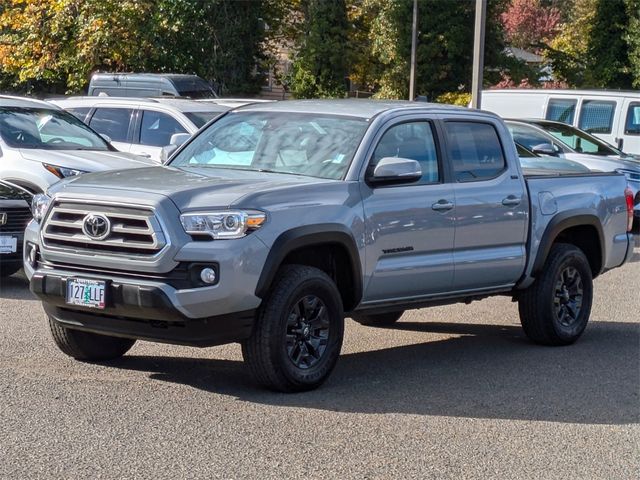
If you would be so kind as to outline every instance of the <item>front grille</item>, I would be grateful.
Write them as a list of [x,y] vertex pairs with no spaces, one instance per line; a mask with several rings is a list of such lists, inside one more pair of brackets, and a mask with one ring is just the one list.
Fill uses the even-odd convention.
[[29,208],[26,207],[22,208],[4,208],[0,207],[0,222],[4,216],[5,220],[0,226],[0,232],[20,232],[24,231],[32,216]]
[[[87,252],[122,255],[150,256],[158,252],[166,245],[165,236],[152,210],[142,208],[105,205],[91,205],[68,202],[59,202],[52,207],[43,227],[43,243],[46,249],[51,247],[71,250],[81,253]],[[110,233],[103,239],[94,239],[86,235],[83,230],[83,225],[86,217],[92,214],[104,215],[110,222]]]

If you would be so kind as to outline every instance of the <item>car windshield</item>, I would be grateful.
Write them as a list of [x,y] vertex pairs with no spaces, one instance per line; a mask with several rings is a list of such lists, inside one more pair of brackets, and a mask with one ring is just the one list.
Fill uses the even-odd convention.
[[274,112],[231,112],[212,124],[200,134],[175,157],[171,164],[175,167],[211,167],[271,172],[300,175],[331,179],[343,179],[368,125],[365,119],[308,113]]
[[14,148],[54,150],[90,150],[105,151],[110,150],[108,143],[73,115],[63,111],[43,108],[0,107],[0,136],[7,145]]
[[593,155],[610,156],[624,156],[625,154],[611,146],[605,142],[587,133],[570,126],[561,124],[554,124],[543,122],[535,123],[560,141],[574,150],[575,152]]
[[220,111],[196,111],[194,112],[184,112],[184,115],[199,129],[211,120],[224,113]]

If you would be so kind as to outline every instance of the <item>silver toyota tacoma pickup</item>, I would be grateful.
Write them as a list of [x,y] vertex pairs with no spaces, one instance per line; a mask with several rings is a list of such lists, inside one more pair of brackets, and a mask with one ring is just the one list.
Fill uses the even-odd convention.
[[54,341],[63,352],[79,360],[98,361],[124,356],[137,339],[205,347],[240,341],[243,355],[257,381],[276,391],[299,391],[315,388],[327,378],[336,363],[342,345],[345,315],[365,325],[391,325],[408,309],[475,300],[494,295],[507,295],[518,301],[523,330],[534,343],[565,346],[579,338],[588,323],[593,295],[592,278],[623,264],[632,254],[633,199],[622,174],[523,173],[511,136],[498,116],[480,111],[420,103],[345,101],[294,101],[246,106],[228,113],[209,124],[174,154],[166,166],[89,174],[63,181],[33,200],[34,219],[25,232],[24,261],[31,290],[42,300]]

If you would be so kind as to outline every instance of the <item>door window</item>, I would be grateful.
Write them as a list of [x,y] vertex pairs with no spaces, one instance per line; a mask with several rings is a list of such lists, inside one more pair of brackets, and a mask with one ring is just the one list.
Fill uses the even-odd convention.
[[595,100],[584,100],[581,109],[579,123],[579,128],[590,133],[595,133],[606,134],[611,133],[612,129],[613,120],[616,104],[615,102]]
[[546,119],[549,120],[557,121],[569,124],[573,124],[577,102],[575,99],[552,99],[549,100],[546,115]]
[[430,122],[420,121],[403,123],[392,127],[384,133],[373,154],[371,166],[375,166],[379,160],[385,157],[397,157],[415,160],[419,162],[422,170],[422,176],[419,182],[413,184],[424,184],[435,183],[439,181],[439,171],[437,151],[433,131]]
[[77,118],[84,122],[88,113],[90,112],[91,108],[89,107],[75,107],[73,108],[67,108],[66,110]]
[[90,122],[90,126],[97,132],[108,136],[112,141],[119,142],[127,142],[130,120],[133,114],[133,109],[121,108],[97,108]]
[[165,113],[148,110],[144,110],[142,119],[140,135],[140,144],[151,146],[162,147],[170,144],[170,140],[172,135],[180,133],[188,133],[184,127],[176,120]]
[[494,127],[489,123],[449,121],[445,123],[445,127],[448,141],[449,154],[457,182],[463,182],[485,180],[497,177],[506,168],[506,164],[501,144],[497,133]]
[[625,126],[625,134],[630,135],[640,135],[640,103],[631,103],[629,106]]

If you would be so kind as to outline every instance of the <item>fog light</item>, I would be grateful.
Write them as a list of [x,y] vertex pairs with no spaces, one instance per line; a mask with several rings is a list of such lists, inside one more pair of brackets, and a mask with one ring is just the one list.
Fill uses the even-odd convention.
[[203,282],[207,284],[213,284],[216,282],[217,278],[216,271],[212,268],[206,267],[208,268],[203,268],[200,273],[200,277]]

